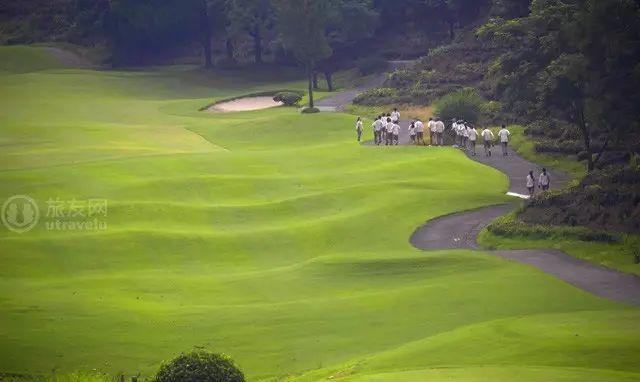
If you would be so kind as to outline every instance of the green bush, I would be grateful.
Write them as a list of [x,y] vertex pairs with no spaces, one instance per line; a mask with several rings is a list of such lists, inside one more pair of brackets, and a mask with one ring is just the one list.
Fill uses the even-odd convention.
[[411,86],[416,83],[417,79],[417,73],[413,71],[409,70],[398,70],[389,74],[387,79],[385,83],[385,86],[393,88],[407,88]]
[[310,114],[319,113],[320,111],[318,108],[314,107],[306,107],[302,109],[301,113],[304,114]]
[[397,102],[398,93],[395,89],[391,88],[375,88],[366,91],[360,94],[354,99],[353,103],[361,105],[384,105],[393,104]]
[[590,242],[596,242],[613,243],[621,240],[618,236],[602,231],[594,230],[582,227],[560,226],[551,226],[535,224],[528,224],[511,215],[508,215],[497,219],[488,226],[487,230],[493,234],[498,236],[511,237],[523,237],[535,239],[565,238],[573,238],[581,241]]
[[478,123],[482,116],[486,101],[479,95],[475,89],[471,88],[466,88],[440,98],[435,104],[435,113],[444,121],[448,121],[454,119],[463,119],[472,123]]
[[367,75],[375,73],[383,72],[388,69],[389,64],[387,60],[383,58],[375,57],[368,58],[362,59],[356,64],[361,75]]
[[218,354],[200,350],[189,353],[183,354],[169,362],[162,365],[153,380],[153,382],[244,382],[245,378],[243,374],[228,356]]
[[293,106],[298,104],[302,99],[302,95],[299,94],[294,92],[280,92],[276,94],[275,94],[273,98],[274,102],[282,102],[284,105],[289,106]]

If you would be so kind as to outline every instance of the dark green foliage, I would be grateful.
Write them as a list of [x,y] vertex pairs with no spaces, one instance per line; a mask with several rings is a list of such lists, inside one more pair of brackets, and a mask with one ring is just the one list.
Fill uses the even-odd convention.
[[180,355],[171,361],[162,365],[153,380],[153,382],[245,382],[244,374],[237,367],[229,357],[200,350]]
[[[535,224],[575,226],[583,226],[595,230],[601,230],[634,233],[640,232],[640,169],[626,165],[610,165],[604,170],[596,170],[588,174],[579,184],[561,192],[542,193],[532,200],[518,216],[525,222]],[[629,161],[628,156],[620,155],[619,161]]]
[[363,75],[368,75],[383,72],[388,69],[389,65],[388,61],[383,58],[373,57],[362,59],[358,61],[357,65],[359,72]]
[[556,237],[565,239],[572,238],[589,242],[600,242],[611,243],[619,241],[619,237],[603,231],[592,230],[582,227],[558,226],[552,226],[536,224],[528,224],[512,216],[498,218],[487,227],[488,231],[495,235],[509,237],[524,237],[534,239],[548,239]]
[[467,88],[443,97],[435,102],[435,113],[444,121],[449,121],[453,119],[462,119],[470,122],[474,124],[478,123],[486,106],[486,101],[473,89]]
[[281,102],[285,105],[288,106],[292,106],[296,105],[302,100],[302,96],[300,94],[293,92],[280,92],[276,94],[275,94],[273,98],[274,102]]
[[477,34],[488,46],[504,51],[491,67],[495,93],[504,103],[506,108],[530,121],[541,120],[558,120],[566,122],[562,127],[571,126],[571,136],[577,130],[582,150],[591,155],[585,155],[588,171],[594,171],[603,151],[612,146],[629,147],[639,136],[637,123],[628,123],[640,119],[640,73],[636,59],[640,54],[640,3],[630,0],[558,0],[532,2],[530,14],[518,19],[493,18],[479,29]]
[[398,94],[396,90],[391,88],[375,88],[366,91],[360,94],[354,99],[353,103],[361,105],[387,105],[396,103],[398,100]]

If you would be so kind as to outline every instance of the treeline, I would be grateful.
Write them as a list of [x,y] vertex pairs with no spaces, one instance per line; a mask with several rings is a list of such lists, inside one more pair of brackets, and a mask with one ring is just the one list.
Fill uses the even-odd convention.
[[477,30],[477,37],[487,46],[499,51],[486,76],[491,81],[493,96],[503,102],[503,109],[523,121],[529,122],[529,133],[547,138],[547,142],[561,142],[557,150],[568,149],[576,151],[580,160],[584,160],[590,172],[604,159],[628,161],[640,148],[640,2],[632,0],[533,0],[527,16],[511,19],[495,17]]
[[[321,28],[335,56],[349,55],[355,43],[379,33],[422,34],[433,42],[452,37],[456,29],[472,23],[490,7],[499,6],[503,0],[308,0],[293,3],[281,0],[34,0],[11,1],[0,1],[0,42],[12,44],[52,41],[66,41],[83,45],[107,44],[112,50],[112,62],[116,65],[144,64],[160,57],[181,53],[192,44],[200,45],[204,64],[208,66],[219,60],[228,62],[249,51],[254,62],[261,64],[267,51],[271,60],[281,63],[292,62],[295,58],[285,42],[284,30],[290,31],[296,26],[288,23],[287,13],[300,7],[324,13]],[[223,57],[214,57],[212,44],[223,45]]]

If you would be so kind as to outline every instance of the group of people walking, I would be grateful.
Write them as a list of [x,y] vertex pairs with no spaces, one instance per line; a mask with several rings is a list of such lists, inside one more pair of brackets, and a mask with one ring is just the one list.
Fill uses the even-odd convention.
[[[543,191],[549,190],[551,180],[549,174],[545,168],[543,168],[541,173],[538,178],[537,184],[539,188]],[[535,193],[536,181],[535,176],[533,171],[530,171],[526,178],[526,187],[529,193],[529,197],[533,197]]]
[[[459,119],[453,119],[448,127],[439,117],[430,118],[426,125],[419,119],[411,121],[408,130],[410,144],[427,145],[424,138],[426,128],[429,134],[429,146],[444,146],[444,136],[447,129],[454,140],[454,147],[460,148],[473,156],[477,155],[476,149],[478,141],[482,138],[485,156],[489,157],[493,155],[492,151],[496,137],[493,131],[486,127],[479,132],[473,124]],[[401,115],[396,107],[392,112],[377,116],[372,125],[374,136],[374,144],[379,145],[398,145],[400,141],[400,119]],[[528,173],[526,180],[526,187],[530,196],[534,196],[536,184],[543,191],[549,190],[550,178],[547,169],[543,169],[536,182],[533,170]],[[503,124],[497,134],[497,139],[501,147],[503,156],[507,157],[509,154],[508,147],[512,133]],[[361,142],[363,131],[363,121],[359,116],[356,122],[357,140]]]
[[[491,130],[485,127],[479,134],[475,126],[467,122],[460,120],[453,120],[451,128],[455,135],[455,146],[459,147],[466,151],[470,152],[472,156],[477,156],[476,148],[479,137],[483,139],[484,152],[486,156],[492,156],[492,148],[494,147],[495,135]],[[503,156],[508,156],[508,145],[510,140],[511,134],[504,124],[498,132],[498,137],[502,150]]]
[[[388,146],[391,145],[398,145],[400,138],[399,139],[401,127],[399,126],[400,120],[400,113],[396,107],[392,112],[377,116],[372,126],[374,134],[374,144],[379,145],[384,144]],[[356,129],[358,134],[358,141],[361,141],[362,127],[362,122],[359,116],[358,118]]]
[[[454,146],[470,152],[471,155],[476,156],[476,148],[478,140],[483,139],[485,156],[492,156],[492,150],[496,137],[490,129],[485,128],[479,133],[474,125],[463,120],[453,119],[449,127],[451,134],[454,138]],[[377,116],[372,125],[374,136],[374,144],[379,145],[398,145],[400,141],[400,119],[401,115],[396,107],[392,112]],[[448,126],[439,118],[430,118],[426,126],[420,119],[413,120],[409,126],[408,131],[411,144],[426,145],[424,137],[426,128],[429,133],[429,143],[433,146],[444,146],[444,136]],[[508,156],[508,146],[511,134],[504,124],[498,133],[503,156]],[[356,125],[357,141],[361,142],[363,131],[363,121],[359,116]]]

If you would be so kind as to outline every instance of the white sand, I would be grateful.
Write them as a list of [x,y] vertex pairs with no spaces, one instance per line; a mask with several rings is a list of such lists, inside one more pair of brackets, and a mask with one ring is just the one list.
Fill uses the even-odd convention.
[[214,112],[231,112],[248,111],[265,109],[279,106],[283,103],[273,101],[272,96],[260,96],[258,97],[250,97],[242,98],[226,102],[216,104],[208,108],[207,111]]

